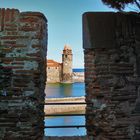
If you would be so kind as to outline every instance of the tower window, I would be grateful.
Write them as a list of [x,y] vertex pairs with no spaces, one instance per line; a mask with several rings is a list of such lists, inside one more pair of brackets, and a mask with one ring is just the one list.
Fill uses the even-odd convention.
[[65,55],[65,58],[67,58],[67,55]]

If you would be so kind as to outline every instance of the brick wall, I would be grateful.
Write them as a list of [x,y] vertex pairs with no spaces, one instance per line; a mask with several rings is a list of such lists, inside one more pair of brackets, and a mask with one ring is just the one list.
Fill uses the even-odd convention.
[[86,95],[86,102],[94,102],[94,107],[87,106],[86,112],[95,114],[92,116],[86,117],[86,121],[87,125],[95,124],[95,128],[87,128],[87,134],[95,137],[95,139],[108,140],[140,140],[140,76],[140,45],[140,17],[138,13],[111,13],[113,12],[105,13],[89,13],[91,12],[83,14],[83,39],[85,59],[85,73]]
[[0,9],[0,140],[38,140],[42,139],[43,133],[44,121],[44,92],[46,76],[46,64],[47,38],[47,21],[43,14],[36,12],[20,12],[15,9]]

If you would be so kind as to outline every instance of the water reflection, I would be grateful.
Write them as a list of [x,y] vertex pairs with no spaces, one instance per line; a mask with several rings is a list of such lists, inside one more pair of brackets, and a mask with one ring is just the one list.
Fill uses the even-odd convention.
[[72,92],[72,88],[73,84],[60,84],[60,93],[61,93],[63,97],[70,97]]
[[[46,87],[45,91],[46,95],[46,98],[55,98],[72,97],[76,97],[85,96],[85,84],[83,83],[64,84],[62,84],[56,83],[58,84],[47,84]],[[85,123],[85,117],[83,116],[66,116],[64,117],[46,117],[45,120],[45,126],[67,125],[84,125]],[[49,129],[45,129],[45,135],[48,136],[79,136],[86,135],[86,129],[84,128],[78,128],[80,129],[74,128],[58,128],[53,129],[47,128]],[[82,113],[84,112],[79,112]]]
[[66,84],[62,84],[56,83],[58,84],[47,84],[46,87],[45,91],[46,95],[46,98],[56,98],[71,97],[77,97],[84,96],[85,94],[85,85],[84,83],[80,83]]
[[[51,118],[47,117],[45,120],[45,125],[48,126],[54,126],[65,125],[63,126],[70,125],[84,125],[85,123],[85,117],[81,116],[68,116],[66,117],[57,117]],[[48,136],[79,136],[86,135],[86,129],[84,128],[78,128],[80,129],[74,128],[57,128],[53,129],[51,128],[47,128],[49,129],[45,129],[45,135]]]

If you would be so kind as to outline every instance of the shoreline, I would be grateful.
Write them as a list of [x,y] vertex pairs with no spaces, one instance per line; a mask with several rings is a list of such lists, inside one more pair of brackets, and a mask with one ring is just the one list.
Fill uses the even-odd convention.
[[[58,81],[56,79],[54,80],[55,79],[51,80],[46,81],[46,85],[47,83],[60,83],[64,84],[62,83],[66,84],[79,83],[84,83],[85,81],[85,77],[84,72],[72,72],[72,82],[67,82],[69,81],[65,82],[61,81],[62,80]],[[58,82],[56,82],[56,81],[57,81]]]
[[67,84],[80,83],[85,83],[85,81],[83,80],[79,81],[81,80],[77,81],[79,80],[75,81],[77,80],[74,81],[70,83],[71,82],[46,82],[46,84]]
[[[45,114],[54,114],[67,113],[72,112],[83,111],[85,112],[86,105],[45,105],[45,106],[44,110]],[[45,99],[45,103],[62,103],[77,102],[75,103],[85,102],[85,97],[83,96],[81,97],[76,97],[60,98],[49,98]]]

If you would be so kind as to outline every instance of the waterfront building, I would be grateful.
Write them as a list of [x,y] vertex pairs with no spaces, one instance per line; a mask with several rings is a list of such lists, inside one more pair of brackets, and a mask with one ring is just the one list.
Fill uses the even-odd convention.
[[71,83],[73,82],[72,77],[72,49],[67,45],[65,45],[63,50],[62,57],[62,63],[57,62],[53,60],[48,59],[47,62],[47,70],[46,68],[47,74],[47,82],[50,83],[55,83],[59,82],[64,83]]

